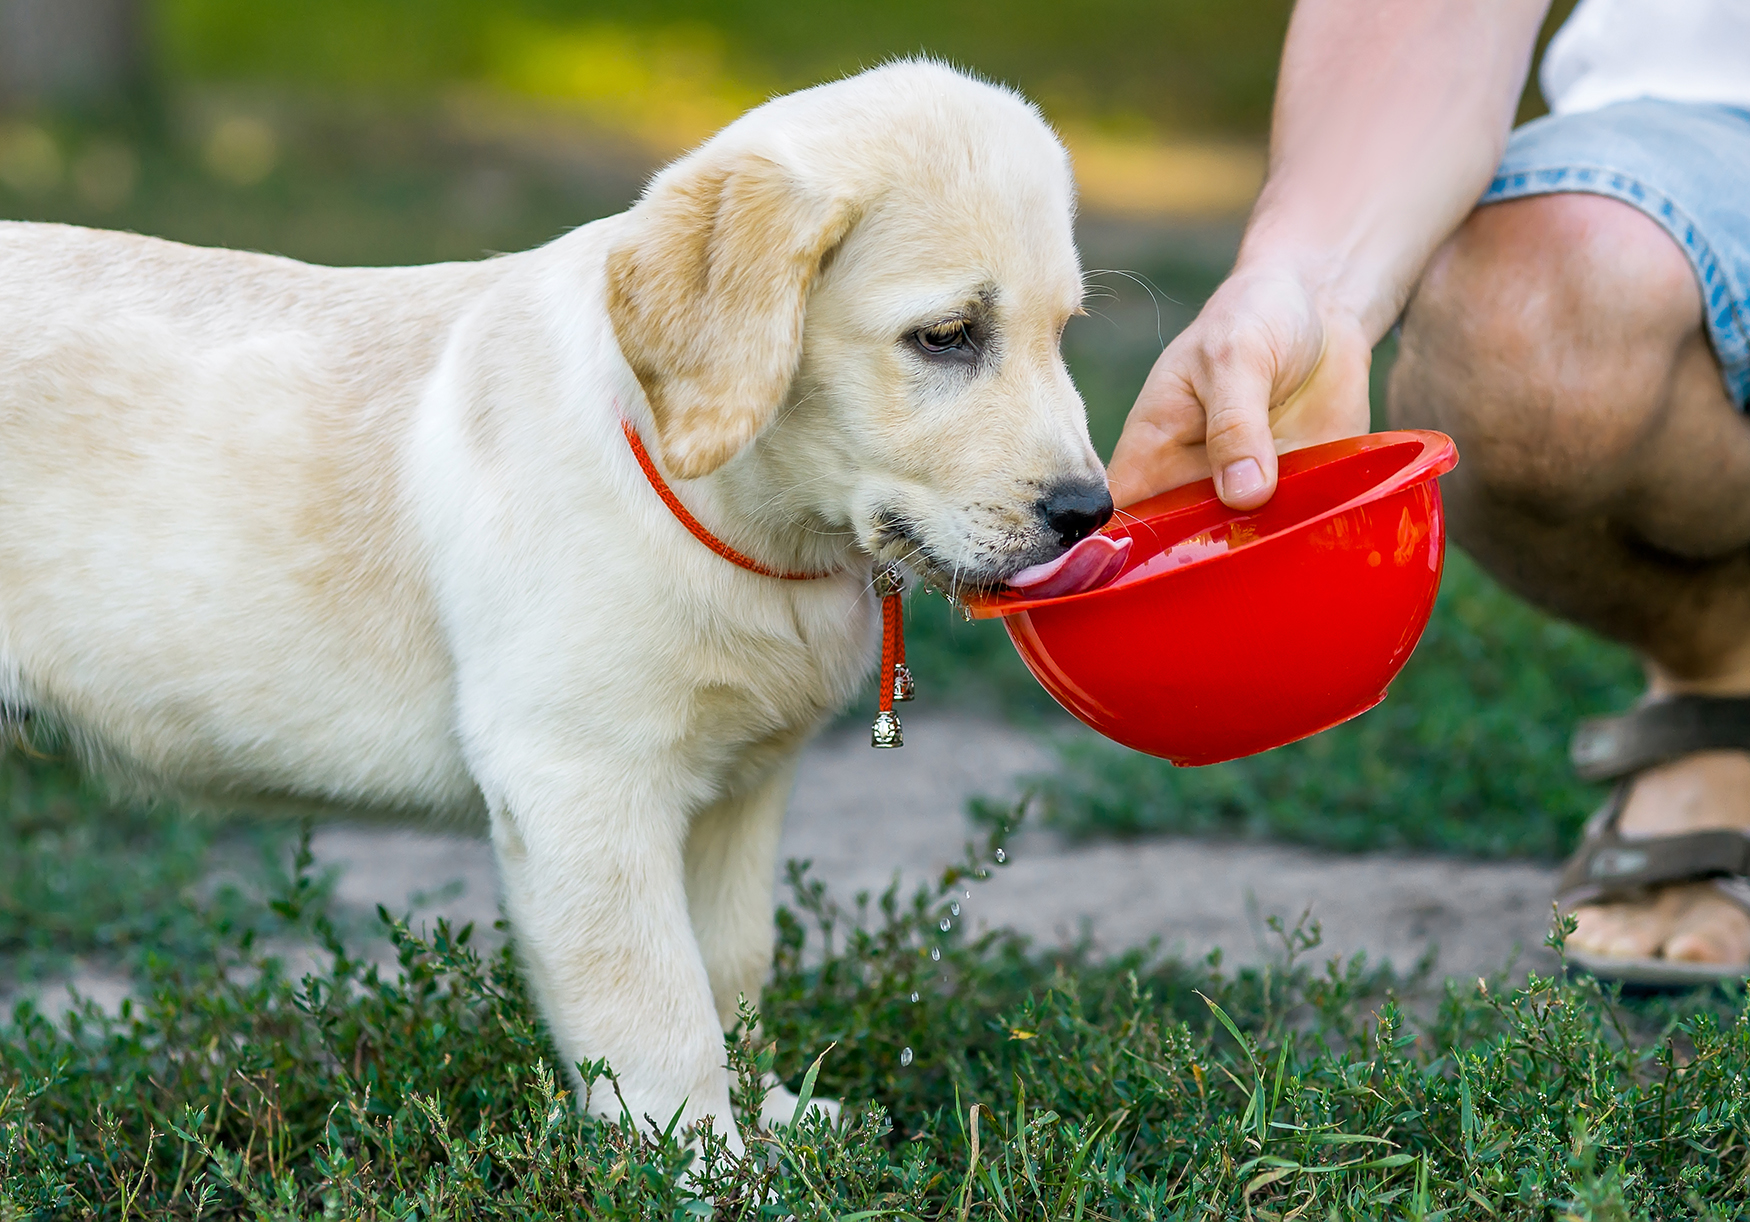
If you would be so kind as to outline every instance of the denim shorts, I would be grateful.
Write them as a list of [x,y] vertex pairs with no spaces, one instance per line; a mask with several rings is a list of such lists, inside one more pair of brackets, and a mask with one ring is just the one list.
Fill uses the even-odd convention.
[[1750,408],[1750,111],[1719,105],[1640,99],[1581,113],[1548,116],[1524,125],[1512,133],[1500,168],[1479,205],[1561,192],[1605,195],[1630,204],[1663,226],[1689,258],[1701,287],[1707,327],[1729,396],[1742,408]]

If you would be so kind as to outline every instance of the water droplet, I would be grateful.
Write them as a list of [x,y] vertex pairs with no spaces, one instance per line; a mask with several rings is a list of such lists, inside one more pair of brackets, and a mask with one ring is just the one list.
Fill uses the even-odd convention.
[[939,924],[940,929],[944,932],[948,932],[952,926],[952,921],[948,918],[944,917]]
[[914,991],[910,995],[910,999],[913,1004],[915,1004],[920,1000],[920,994]]
[[1000,864],[1006,862],[1006,853],[1003,849],[999,848],[995,850],[994,857],[995,861]]
[[908,1046],[902,1049],[899,1060],[902,1067],[909,1066],[912,1064],[914,1057],[913,1049]]
[[932,948],[931,955],[932,960],[939,961],[941,957],[941,952],[939,947]]
[[952,916],[957,917],[960,915],[961,909],[958,902],[952,902],[950,908],[950,912]]

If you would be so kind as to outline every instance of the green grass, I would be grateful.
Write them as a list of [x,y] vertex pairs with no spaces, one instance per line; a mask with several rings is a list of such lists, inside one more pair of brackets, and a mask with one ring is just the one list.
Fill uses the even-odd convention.
[[[745,1136],[754,1155],[740,1164],[714,1150],[690,1191],[678,1182],[684,1135],[578,1116],[509,949],[482,955],[467,928],[416,932],[386,914],[375,938],[349,932],[304,857],[216,898],[191,887],[190,824],[162,809],[121,815],[133,862],[183,880],[144,905],[187,936],[131,959],[136,995],[113,1015],[89,1004],[58,1023],[23,1003],[0,1029],[0,1218],[851,1218],[983,1219],[1422,1218],[1606,1219],[1743,1216],[1750,1137],[1750,1021],[1740,996],[1714,992],[1679,1003],[1623,1003],[1584,983],[1450,983],[1442,993],[1359,961],[1318,963],[1316,929],[1282,930],[1279,961],[1256,970],[1038,949],[1005,932],[967,939],[949,905],[993,868],[992,842],[931,888],[840,904],[793,866],[793,898],[777,919],[777,963],[758,1036],[730,1042],[744,1101],[767,1066],[798,1088],[851,1101],[850,1124]],[[57,862],[66,843],[98,844],[119,815],[88,795],[63,805],[68,777],[32,763],[8,770],[0,859]],[[11,963],[18,930],[50,925],[61,950],[124,960],[101,936],[110,884],[86,870],[15,917],[0,965]],[[266,949],[297,938],[323,946],[317,970],[297,980]],[[1423,999],[1416,1018],[1396,997],[1406,986]]]

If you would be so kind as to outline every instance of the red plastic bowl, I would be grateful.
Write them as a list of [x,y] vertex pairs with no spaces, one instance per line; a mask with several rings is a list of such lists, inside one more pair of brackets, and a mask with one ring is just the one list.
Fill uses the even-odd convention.
[[1189,766],[1215,763],[1280,746],[1338,724],[1376,705],[1413,650],[1430,615],[1443,567],[1445,531],[1437,477],[1457,464],[1453,440],[1429,430],[1373,433],[1282,455],[1278,492],[1261,510],[1245,514],[1222,505],[1208,480],[1149,499],[1121,514],[1104,532],[1135,541],[1119,577],[1097,590],[1043,600],[998,593],[970,604],[975,618],[1003,617],[1011,639],[1034,676],[1071,714],[1118,743]]

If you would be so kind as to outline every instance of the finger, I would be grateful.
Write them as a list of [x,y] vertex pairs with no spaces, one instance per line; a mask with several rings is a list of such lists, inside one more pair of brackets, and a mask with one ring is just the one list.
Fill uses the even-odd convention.
[[1275,491],[1277,472],[1276,452],[1268,415],[1272,389],[1272,371],[1255,354],[1232,351],[1222,355],[1196,387],[1206,415],[1207,464],[1220,499],[1233,509],[1252,509],[1266,503]]
[[1146,420],[1127,425],[1108,466],[1107,478],[1115,506],[1122,509],[1162,492],[1208,477],[1209,469],[1205,446],[1200,442],[1187,444],[1168,438]]
[[1127,504],[1197,478],[1212,477],[1219,497],[1233,508],[1252,509],[1267,501],[1275,490],[1277,445],[1272,434],[1271,404],[1281,402],[1315,370],[1323,344],[1322,324],[1303,287],[1290,279],[1253,277],[1226,281],[1187,330],[1179,335],[1157,360],[1130,415],[1108,473],[1116,504]]
[[1154,365],[1131,411],[1108,468],[1108,478],[1115,504],[1122,507],[1182,484],[1206,477],[1209,473],[1204,450],[1205,420],[1203,410],[1179,367],[1183,360],[1182,349],[1170,345]]

